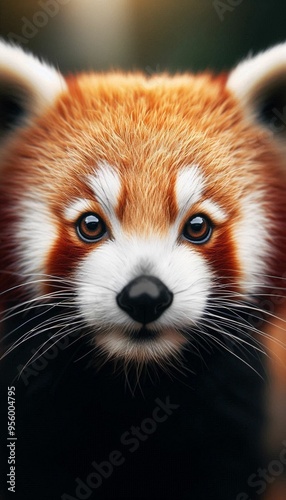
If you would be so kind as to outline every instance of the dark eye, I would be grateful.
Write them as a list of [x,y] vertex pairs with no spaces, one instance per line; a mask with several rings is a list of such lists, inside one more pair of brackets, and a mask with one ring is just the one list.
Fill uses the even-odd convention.
[[210,239],[212,232],[212,225],[208,217],[202,214],[196,214],[189,219],[185,225],[183,232],[183,236],[189,241],[196,244],[201,244],[205,243]]
[[95,213],[84,213],[78,220],[76,224],[76,228],[78,236],[84,241],[89,243],[96,242],[103,238],[106,235],[107,231],[105,223],[101,217]]

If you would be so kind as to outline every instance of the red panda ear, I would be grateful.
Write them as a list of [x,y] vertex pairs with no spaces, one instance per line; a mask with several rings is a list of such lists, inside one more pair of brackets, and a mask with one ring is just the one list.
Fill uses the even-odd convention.
[[238,99],[249,117],[265,126],[277,136],[285,141],[286,133],[286,43],[276,46],[266,51],[244,61],[237,66],[230,74],[228,79],[227,86]]
[[11,135],[14,129],[26,123],[33,117],[41,114],[46,107],[52,104],[58,94],[66,88],[66,84],[63,78],[55,69],[40,61],[33,56],[24,52],[21,48],[10,45],[0,40],[0,143],[5,138]]

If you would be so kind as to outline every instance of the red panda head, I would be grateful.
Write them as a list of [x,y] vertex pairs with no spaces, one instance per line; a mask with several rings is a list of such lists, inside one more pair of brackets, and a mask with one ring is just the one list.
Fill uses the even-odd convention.
[[1,260],[0,291],[3,311],[15,303],[31,304],[35,299],[66,306],[66,322],[70,305],[76,312],[72,328],[88,327],[96,349],[112,358],[143,362],[164,360],[177,355],[192,342],[194,336],[210,335],[209,328],[217,335],[224,331],[224,323],[216,311],[233,309],[256,301],[274,288],[278,290],[286,265],[285,222],[286,218],[285,177],[283,170],[283,123],[278,123],[286,92],[286,45],[279,46],[240,65],[226,78],[208,74],[147,77],[141,74],[84,74],[65,79],[54,70],[16,48],[0,44],[0,103],[1,117],[0,214]]

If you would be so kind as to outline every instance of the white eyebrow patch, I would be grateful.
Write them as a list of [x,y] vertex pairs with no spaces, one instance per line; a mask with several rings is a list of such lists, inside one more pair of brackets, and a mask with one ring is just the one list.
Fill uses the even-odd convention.
[[192,207],[194,205],[199,203],[200,207],[200,211],[207,215],[217,223],[222,223],[226,221],[228,217],[228,213],[214,201],[210,199],[203,199],[203,191],[206,185],[203,173],[199,169],[197,165],[185,166],[178,174],[176,184],[176,194],[179,211],[179,217],[183,216],[185,212],[188,212]]
[[77,199],[72,202],[69,206],[65,208],[64,213],[65,219],[71,222],[72,222],[77,219],[80,215],[91,210],[89,201],[85,199]]
[[94,174],[88,176],[89,185],[91,188],[97,200],[110,217],[115,214],[115,209],[118,203],[119,196],[121,189],[121,185],[120,178],[117,172],[106,161],[102,161],[98,163],[98,168],[95,169]]
[[176,197],[180,215],[189,209],[191,206],[200,201],[203,191],[205,184],[204,176],[200,171],[197,165],[193,165],[191,166],[187,166],[181,169],[177,177],[175,190],[176,192]]
[[207,215],[217,223],[221,223],[226,222],[227,218],[228,220],[228,215],[226,211],[215,202],[210,199],[206,199],[200,203],[200,210]]

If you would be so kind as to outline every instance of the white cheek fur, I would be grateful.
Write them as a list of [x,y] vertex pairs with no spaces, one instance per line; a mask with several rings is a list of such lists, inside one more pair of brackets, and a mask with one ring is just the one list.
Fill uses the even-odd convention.
[[42,283],[45,278],[45,265],[46,259],[57,237],[57,232],[56,227],[52,222],[52,217],[45,203],[37,198],[34,192],[30,197],[22,201],[20,208],[22,218],[17,231],[17,237],[19,241],[18,252],[19,271],[24,277],[31,290],[38,296],[42,296]]
[[241,208],[241,216],[235,228],[234,233],[237,251],[241,265],[243,273],[240,285],[245,294],[250,295],[259,291],[262,285],[265,285],[266,278],[265,273],[265,263],[271,252],[271,247],[269,241],[269,237],[267,229],[267,218],[263,204],[263,192],[259,191],[259,193],[254,193],[244,198]]

